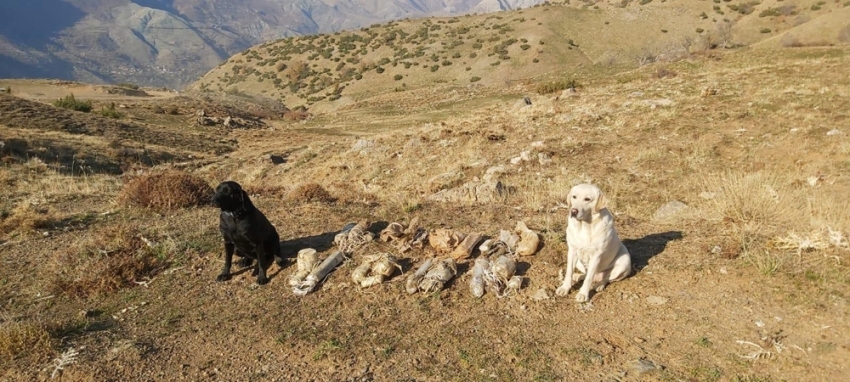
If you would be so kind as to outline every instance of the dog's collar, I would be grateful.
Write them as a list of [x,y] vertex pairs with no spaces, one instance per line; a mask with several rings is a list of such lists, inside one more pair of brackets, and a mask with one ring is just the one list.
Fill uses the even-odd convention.
[[240,210],[230,211],[222,211],[222,214],[227,215],[234,218],[239,218],[243,217],[248,214],[247,210],[243,208],[238,209]]

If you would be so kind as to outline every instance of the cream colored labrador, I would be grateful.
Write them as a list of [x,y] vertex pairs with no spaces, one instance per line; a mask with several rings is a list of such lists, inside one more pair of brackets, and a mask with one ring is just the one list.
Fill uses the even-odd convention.
[[[614,226],[614,217],[607,208],[607,201],[600,188],[589,184],[579,184],[572,188],[568,196],[570,211],[566,232],[568,248],[568,257],[565,277],[560,287],[555,291],[558,296],[568,295],[573,283],[583,278],[583,282],[576,297],[577,302],[585,302],[589,300],[589,293],[592,288],[600,292],[611,282],[622,280],[631,274],[632,266],[630,255],[627,249],[622,243]],[[573,274],[576,268],[584,274]]]

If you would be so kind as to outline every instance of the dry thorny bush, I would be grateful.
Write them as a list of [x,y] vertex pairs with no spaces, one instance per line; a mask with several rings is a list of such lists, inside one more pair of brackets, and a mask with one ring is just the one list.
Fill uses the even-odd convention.
[[202,205],[208,203],[213,193],[211,186],[204,180],[198,177],[179,170],[169,170],[159,173],[148,173],[132,179],[126,184],[119,198],[123,203],[156,210],[161,212],[176,209]]
[[160,271],[168,266],[167,250],[161,245],[157,245],[145,238],[139,228],[129,223],[117,223],[103,228],[76,245],[59,254],[54,261],[55,272],[52,281],[53,288],[57,291],[78,298],[109,292],[148,281]]
[[301,184],[288,194],[289,198],[298,202],[320,202],[327,203],[332,202],[335,200],[329,192],[319,184],[310,182],[310,183]]
[[805,185],[777,173],[761,172],[742,174],[732,172],[706,177],[700,210],[702,217],[714,220],[728,228],[730,235],[741,249],[744,259],[754,265],[763,273],[770,274],[783,269],[794,272],[815,272],[819,274],[837,273],[842,277],[847,277],[847,263],[850,257],[846,235],[850,230],[850,219],[846,214],[848,207],[846,200],[839,196],[845,194],[839,190],[830,189],[828,185],[818,185],[816,179]]

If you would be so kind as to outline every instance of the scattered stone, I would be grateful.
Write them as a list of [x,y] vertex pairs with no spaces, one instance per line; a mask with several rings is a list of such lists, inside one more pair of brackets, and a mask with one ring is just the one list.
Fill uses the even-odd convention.
[[360,139],[355,142],[350,150],[352,152],[358,152],[362,155],[366,154],[376,143],[372,140],[368,140]]
[[538,160],[541,165],[547,165],[552,163],[553,161],[549,155],[550,154],[544,153],[538,153]]
[[228,116],[224,118],[222,124],[227,127],[230,127],[232,123],[232,118],[229,116]]
[[837,129],[832,129],[825,134],[828,136],[832,136],[841,134],[841,131]]
[[646,100],[645,99],[644,104],[651,107],[651,108],[655,108],[660,106],[662,107],[666,107],[674,105],[673,101],[665,98],[665,99]]
[[518,165],[520,162],[521,164],[522,159],[521,157],[515,157],[510,159],[510,163],[513,165]]
[[526,105],[532,105],[532,102],[530,98],[529,97],[525,97],[524,96],[523,101]]
[[550,299],[550,296],[546,288],[540,288],[533,294],[531,298],[535,301],[541,301]]
[[653,215],[653,219],[657,221],[663,221],[672,219],[679,216],[690,208],[690,207],[683,203],[676,200],[674,200],[665,204],[658,209]]
[[658,296],[648,296],[646,299],[647,303],[651,304],[652,305],[662,305],[667,303],[668,299],[664,297]]
[[538,149],[546,147],[544,141],[536,141],[531,143],[531,147],[534,148],[538,148]]
[[487,169],[482,179],[486,182],[491,182],[496,180],[499,176],[507,171],[506,167],[502,165],[497,165],[499,166],[494,166]]
[[527,150],[520,152],[520,158],[524,161],[530,161],[531,159],[531,152]]
[[630,362],[629,365],[629,369],[633,372],[638,375],[642,375],[655,370],[661,369],[664,367],[657,365],[651,361],[644,358],[640,358]]
[[700,192],[699,196],[704,199],[709,200],[714,198],[716,194],[712,192],[708,192],[706,191],[701,193]]
[[267,154],[263,156],[264,159],[269,161],[276,165],[286,163],[287,160],[285,156],[273,154]]
[[560,94],[559,99],[564,98],[570,97],[574,97],[578,96],[577,91],[575,88],[570,88],[563,90]]

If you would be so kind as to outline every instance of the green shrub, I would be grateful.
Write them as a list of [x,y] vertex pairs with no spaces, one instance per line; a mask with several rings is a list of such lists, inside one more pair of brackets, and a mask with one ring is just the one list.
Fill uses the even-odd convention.
[[140,87],[138,85],[130,83],[120,83],[116,85],[117,87],[135,90],[138,90]]
[[54,106],[66,109],[82,112],[89,113],[92,109],[92,105],[91,101],[80,101],[76,100],[73,94],[71,94],[63,98],[57,99],[53,104]]
[[548,94],[567,89],[575,89],[580,87],[580,85],[577,81],[573,79],[557,81],[546,83],[542,83],[537,85],[536,90],[539,94]]
[[481,78],[477,76],[474,76],[470,78],[470,82],[477,82],[481,80]]
[[703,33],[704,31],[704,29],[702,28],[696,28],[696,33]]
[[404,77],[400,74],[396,74],[393,78],[397,81],[402,79]]
[[527,50],[531,48],[531,46],[527,44],[524,44],[519,47],[523,50]]
[[106,107],[101,109],[98,113],[99,114],[105,117],[109,118],[118,119],[123,118],[124,114],[116,110],[116,106],[114,102],[112,102]]
[[384,72],[385,70],[384,68],[379,66],[375,69],[376,73],[380,74]]
[[766,34],[767,33],[771,33],[771,29],[769,28],[762,28],[761,30],[760,28],[760,33]]
[[539,59],[537,58],[535,58],[531,61],[534,63],[539,63]]

